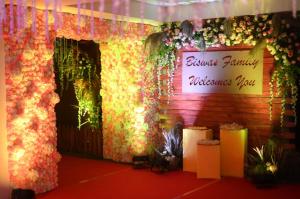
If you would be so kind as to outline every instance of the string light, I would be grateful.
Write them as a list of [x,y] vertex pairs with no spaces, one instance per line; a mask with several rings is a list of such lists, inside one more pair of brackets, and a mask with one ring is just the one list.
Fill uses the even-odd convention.
[[[232,3],[232,0],[191,0],[187,1],[173,0],[163,1],[165,2],[157,1],[153,1],[137,0],[140,4],[141,32],[143,35],[144,31],[145,7],[146,3],[153,5],[158,6],[158,15],[159,21],[165,21],[166,19],[165,12],[171,17],[175,12],[174,6],[183,5],[188,5],[195,4],[195,7],[198,7],[198,4],[205,7],[204,3],[213,2],[223,2],[223,9],[225,17],[229,17],[229,7]],[[5,7],[5,0],[0,0],[0,11],[1,9],[0,18],[0,32],[4,31],[3,30],[3,24],[6,20],[8,14],[9,16],[9,34],[13,35],[16,29],[18,31],[25,28],[26,21],[25,20],[27,17],[27,0],[9,0],[9,15]],[[46,36],[50,36],[48,34],[49,29],[48,25],[49,10],[48,8],[51,2],[51,8],[53,11],[52,13],[54,17],[54,29],[56,30],[62,27],[63,22],[62,11],[62,0],[44,0],[46,24],[45,23],[46,32]],[[130,17],[130,0],[113,0],[112,3],[112,30],[115,31],[116,22],[118,13],[122,10],[122,16],[125,15],[126,17]],[[36,0],[31,0],[31,17],[32,23],[31,30],[34,34],[36,31]],[[77,0],[77,10],[78,8],[77,17],[77,24],[78,22],[77,32],[80,33],[80,25],[82,18],[86,16],[81,14],[81,9],[88,4],[86,3],[81,5],[81,1]],[[91,33],[92,38],[95,30],[94,27],[94,17],[95,12],[94,5],[95,0],[90,0],[91,18],[91,27],[90,29]],[[105,0],[99,0],[98,3],[99,18],[102,19],[105,6]],[[292,14],[295,19],[297,15],[297,0],[291,0],[291,4]],[[254,5],[254,12],[256,15],[260,13],[261,7],[260,0],[255,0]],[[241,0],[244,5],[248,4],[248,0]],[[16,13],[13,11],[16,3]],[[121,17],[121,21],[125,18]]]
[[45,0],[45,4],[46,8],[45,13],[45,26],[46,36],[46,40],[49,41],[49,28],[48,23],[49,11],[48,13],[49,0]]
[[36,30],[36,1],[34,0],[32,0],[32,31],[34,34],[35,36]]
[[13,0],[10,0],[10,4],[9,8],[10,12],[10,34],[12,37],[14,30],[14,19],[13,21],[14,17],[13,11],[14,5],[13,4]]
[[142,28],[141,26],[141,34],[143,37],[144,33],[144,25],[143,25],[144,23],[144,19],[145,15],[144,17],[145,5],[144,0],[142,0],[140,6],[140,10],[141,24]]
[[58,17],[57,10],[58,4],[57,0],[54,0],[54,8],[53,12],[54,18],[54,29],[57,30],[58,26]]
[[3,20],[4,22],[5,20],[4,18],[6,14],[5,11],[4,2],[3,1],[5,0],[0,0],[0,11],[1,9],[0,18],[0,32],[1,36],[2,34],[3,29],[2,31],[3,24]]
[[297,1],[296,0],[292,0],[292,9],[293,17],[296,18],[297,10]]
[[99,3],[99,9],[100,15],[100,19],[102,19],[102,17],[104,10],[105,3],[104,0],[100,0]]
[[77,0],[77,32],[79,35],[80,31],[80,25],[81,15],[80,17],[81,13],[80,12],[81,8],[81,4],[80,0]]
[[91,0],[91,37],[93,40],[94,34],[94,0]]

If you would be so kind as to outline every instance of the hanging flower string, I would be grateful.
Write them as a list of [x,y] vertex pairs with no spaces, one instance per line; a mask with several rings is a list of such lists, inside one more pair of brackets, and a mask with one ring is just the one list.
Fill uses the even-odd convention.
[[99,6],[100,18],[100,19],[104,18],[102,17],[104,10],[104,5],[105,7],[104,0],[100,0],[99,2]]
[[91,23],[90,21],[91,25],[91,39],[93,39],[94,35],[94,0],[91,0]]
[[58,17],[57,10],[58,4],[57,0],[54,0],[54,7],[53,11],[54,19],[54,29],[57,30],[58,26]]
[[81,9],[81,5],[80,0],[77,0],[77,31],[78,35],[80,32],[80,28],[81,16],[81,11],[80,13]]
[[31,30],[33,33],[34,36],[36,32],[36,6],[35,8],[36,1],[34,0],[32,0],[32,28]]
[[49,14],[48,8],[49,4],[49,0],[45,0],[46,9],[45,12],[45,29],[46,33],[45,31],[46,35],[46,40],[49,41],[49,27],[48,23],[49,21],[48,22]]
[[13,35],[14,33],[14,22],[13,17],[14,19],[13,8],[14,10],[13,0],[10,0],[9,10],[10,12],[10,35]]
[[293,17],[296,18],[297,12],[297,1],[296,0],[292,0],[292,9]]
[[144,25],[145,6],[144,0],[141,1],[140,10],[141,24],[141,36],[145,35],[144,34],[144,28],[143,23]]
[[2,36],[3,21],[5,21],[4,18],[6,14],[5,11],[5,7],[3,6],[5,6],[3,1],[5,0],[0,0],[0,12],[1,10],[0,17],[0,33]]

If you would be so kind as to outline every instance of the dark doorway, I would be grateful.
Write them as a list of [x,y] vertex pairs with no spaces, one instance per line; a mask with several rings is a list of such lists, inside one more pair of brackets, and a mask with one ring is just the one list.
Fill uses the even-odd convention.
[[[55,75],[55,79],[57,87],[56,91],[60,97],[60,102],[55,106],[58,143],[58,151],[63,154],[77,155],[92,158],[103,159],[102,148],[103,145],[101,116],[102,110],[101,106],[102,106],[100,93],[101,83],[101,68],[99,44],[92,41],[84,40],[77,41],[75,40],[63,38],[56,38],[55,43],[54,63]],[[92,125],[91,120],[89,120],[89,114],[86,114],[79,119],[79,115],[78,110],[80,106],[79,101],[78,86],[77,82],[81,81],[82,79],[86,79],[86,84],[93,85],[93,90],[94,90],[92,98],[97,101],[97,113],[93,120],[99,122],[96,127]],[[76,75],[74,71],[80,73]],[[97,74],[97,79],[95,78],[95,74]],[[80,96],[86,95],[85,93]]]

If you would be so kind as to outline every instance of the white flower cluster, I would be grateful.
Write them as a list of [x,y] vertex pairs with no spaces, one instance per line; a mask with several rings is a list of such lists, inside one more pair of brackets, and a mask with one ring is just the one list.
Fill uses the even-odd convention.
[[228,124],[224,124],[220,125],[220,129],[233,130],[239,130],[245,128],[243,126],[236,123],[230,123]]
[[174,36],[174,41],[176,49],[180,49],[182,48],[189,47],[187,46],[193,47],[197,46],[197,42],[200,42],[193,39],[193,38],[188,36],[185,34],[180,32],[177,36]]

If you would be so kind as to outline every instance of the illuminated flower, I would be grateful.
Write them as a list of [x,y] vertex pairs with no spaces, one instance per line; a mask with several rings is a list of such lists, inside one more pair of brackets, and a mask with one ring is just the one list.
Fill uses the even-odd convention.
[[274,174],[276,173],[278,169],[276,164],[272,164],[269,162],[266,163],[267,171],[269,171]]
[[262,145],[261,148],[256,147],[252,149],[257,153],[257,154],[262,162],[263,160],[264,162],[264,145]]
[[226,40],[226,35],[224,34],[219,33],[218,36],[219,40],[221,44],[225,44]]

